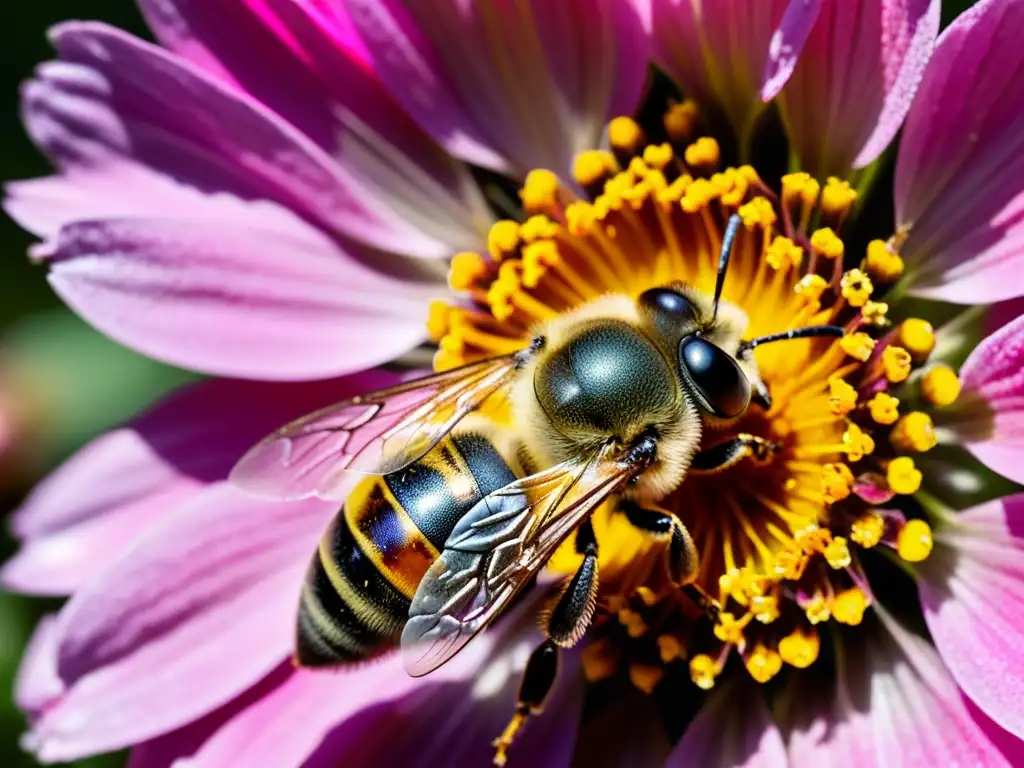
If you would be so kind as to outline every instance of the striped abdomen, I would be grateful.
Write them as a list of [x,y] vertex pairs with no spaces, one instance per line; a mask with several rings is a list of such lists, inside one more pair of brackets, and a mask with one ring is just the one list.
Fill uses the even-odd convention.
[[298,621],[297,660],[302,666],[328,666],[369,658],[394,646],[407,619],[410,602],[423,575],[436,558],[456,523],[485,495],[515,480],[514,474],[488,439],[474,432],[448,436],[424,458],[402,470],[388,475],[367,477],[356,486],[325,533],[310,566],[302,592]]

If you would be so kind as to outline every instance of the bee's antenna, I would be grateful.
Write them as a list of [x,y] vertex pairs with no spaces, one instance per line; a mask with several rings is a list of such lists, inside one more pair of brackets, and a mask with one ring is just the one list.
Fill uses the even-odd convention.
[[810,326],[760,337],[741,342],[738,348],[737,356],[741,357],[763,344],[784,340],[818,337],[829,337],[838,338],[845,335],[845,329],[839,326],[831,325],[820,325],[816,326]]
[[722,240],[714,294],[712,324],[716,318],[720,297],[723,289],[729,261],[736,236],[742,221],[740,214],[732,214],[728,220]]

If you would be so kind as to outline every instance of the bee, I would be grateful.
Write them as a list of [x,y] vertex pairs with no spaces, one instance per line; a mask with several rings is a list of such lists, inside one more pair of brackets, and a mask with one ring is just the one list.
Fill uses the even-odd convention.
[[[592,621],[597,599],[598,547],[589,515],[610,496],[623,499],[620,508],[632,523],[663,542],[671,581],[683,588],[695,580],[699,555],[685,526],[673,515],[649,508],[695,472],[716,472],[748,457],[763,459],[778,447],[746,433],[700,451],[703,431],[733,424],[753,403],[770,408],[770,398],[750,351],[761,344],[792,338],[844,335],[840,326],[815,326],[745,341],[746,315],[720,298],[740,217],[728,220],[712,296],[680,282],[653,288],[635,297],[607,294],[538,327],[531,343],[518,351],[337,403],[277,430],[249,451],[234,468],[232,481],[256,494],[281,499],[320,497],[344,502],[321,541],[302,590],[298,617],[296,660],[305,666],[328,666],[370,658],[399,645],[409,674],[423,676],[450,659],[507,608],[571,534],[582,560],[578,570],[563,586],[544,618],[545,641],[531,654],[524,671],[515,716],[496,743],[498,762],[529,715],[539,711],[557,673],[558,649],[575,645]],[[501,398],[512,408],[509,429],[489,427],[479,414],[486,402]],[[350,472],[367,474],[352,486]]]

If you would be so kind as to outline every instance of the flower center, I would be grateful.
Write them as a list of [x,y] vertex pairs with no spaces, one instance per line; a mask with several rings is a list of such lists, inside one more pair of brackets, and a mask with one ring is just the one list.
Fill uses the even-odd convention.
[[[647,143],[642,128],[630,118],[617,118],[609,127],[611,149],[583,152],[574,164],[574,188],[546,170],[530,172],[520,192],[525,220],[498,222],[489,233],[487,254],[461,253],[452,261],[448,283],[465,301],[432,305],[428,331],[438,346],[434,367],[444,369],[526,347],[537,325],[607,293],[637,295],[650,288],[678,281],[713,292],[725,223],[733,212],[743,218],[722,295],[749,318],[746,339],[822,324],[842,325],[847,334],[839,340],[804,338],[758,347],[753,355],[773,401],[768,409],[755,405],[726,429],[705,429],[703,449],[746,432],[782,446],[766,461],[744,460],[714,475],[691,474],[659,504],[686,525],[701,557],[697,586],[718,603],[712,619],[669,583],[663,567],[664,545],[632,527],[612,502],[595,512],[594,525],[600,549],[601,610],[583,659],[590,678],[599,679],[625,669],[636,687],[651,691],[669,664],[685,662],[696,685],[711,687],[733,649],[739,652],[751,677],[765,683],[787,665],[807,668],[819,655],[818,627],[829,620],[856,626],[874,597],[859,560],[861,551],[881,546],[911,563],[929,556],[932,532],[925,522],[884,506],[897,496],[917,492],[922,479],[913,457],[937,442],[930,417],[911,407],[915,401],[949,405],[959,393],[956,375],[943,365],[921,370],[936,340],[929,324],[914,318],[894,326],[877,296],[903,274],[897,239],[871,242],[859,266],[852,268],[841,234],[857,198],[847,183],[831,178],[823,186],[805,174],[789,174],[774,192],[751,166],[721,169],[718,143],[710,137],[689,138],[695,123],[688,103],[665,114],[666,143]],[[566,545],[548,566],[566,574],[574,572],[579,556]]]

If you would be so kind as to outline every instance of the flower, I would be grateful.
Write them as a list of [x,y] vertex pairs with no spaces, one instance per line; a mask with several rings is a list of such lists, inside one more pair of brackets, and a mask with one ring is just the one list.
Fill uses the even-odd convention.
[[[354,761],[484,762],[513,709],[519,670],[540,634],[528,630],[544,585],[423,684],[406,677],[394,657],[333,675],[288,666],[301,573],[336,505],[315,498],[291,503],[253,500],[223,480],[244,449],[275,426],[333,400],[395,381],[396,372],[355,370],[390,359],[429,337],[438,370],[524,347],[534,327],[608,293],[633,295],[677,280],[712,292],[727,219],[740,217],[722,297],[745,330],[766,394],[737,421],[706,432],[705,448],[746,433],[771,446],[711,475],[692,474],[657,503],[685,524],[700,556],[695,587],[680,592],[664,578],[664,544],[632,525],[613,499],[592,516],[600,551],[600,611],[577,652],[566,655],[544,714],[529,720],[508,757],[564,766],[574,753],[680,765],[829,762],[1010,765],[1022,755],[1017,649],[1024,627],[1012,611],[1024,594],[1018,496],[993,496],[962,512],[937,483],[960,476],[984,497],[980,462],[1015,481],[1021,320],[1011,315],[958,366],[957,343],[973,346],[971,309],[942,326],[908,308],[905,295],[983,305],[1018,296],[1020,172],[1014,130],[1024,111],[1014,33],[1024,22],[1024,2],[983,0],[938,36],[938,3],[873,0],[679,2],[542,3],[369,1],[328,2],[151,0],[142,5],[168,53],[93,24],[57,28],[60,62],[45,65],[25,91],[27,121],[62,175],[11,186],[8,210],[41,236],[54,287],[86,318],[127,345],[211,373],[294,383],[218,379],[184,391],[82,450],[32,494],[14,521],[23,548],[1,573],[8,587],[72,596],[56,617],[40,625],[15,692],[33,724],[25,744],[50,761],[133,745],[135,763],[289,765]],[[884,152],[902,125],[893,190],[896,225],[888,229],[865,201],[884,176]],[[636,113],[649,49],[688,98],[658,77]],[[580,560],[570,541],[547,563],[550,576],[573,574]],[[676,747],[663,745],[651,703],[660,702]],[[799,337],[801,328],[841,325],[843,338]],[[795,164],[782,170],[775,144],[782,126]],[[450,254],[446,287],[430,279],[431,263]],[[935,644],[913,627],[924,616]],[[584,688],[594,704],[580,724]]]

